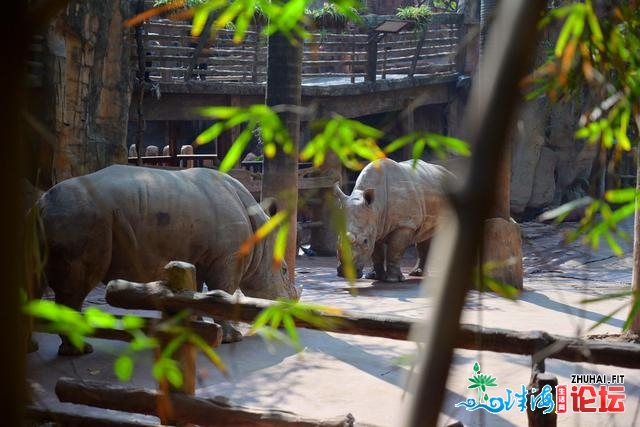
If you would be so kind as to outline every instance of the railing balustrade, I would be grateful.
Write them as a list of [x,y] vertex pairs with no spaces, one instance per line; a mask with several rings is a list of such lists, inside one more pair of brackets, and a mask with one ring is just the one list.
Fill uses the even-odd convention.
[[[180,84],[186,81],[211,82],[231,82],[261,84],[266,81],[267,41],[258,28],[249,29],[242,43],[233,43],[233,30],[219,30],[215,38],[209,39],[200,52],[193,68],[189,73],[189,66],[198,50],[198,38],[191,36],[191,23],[155,18],[145,24],[146,64],[146,78],[157,82]],[[376,78],[396,78],[450,74],[456,74],[455,59],[459,44],[462,15],[445,13],[434,15],[425,29],[418,28],[393,34],[386,33],[375,46],[377,60],[375,64]],[[342,83],[352,83],[364,81],[368,62],[367,43],[370,37],[368,29],[353,26],[342,30],[326,30],[311,33],[312,37],[304,42],[302,72],[303,84],[320,85]]]

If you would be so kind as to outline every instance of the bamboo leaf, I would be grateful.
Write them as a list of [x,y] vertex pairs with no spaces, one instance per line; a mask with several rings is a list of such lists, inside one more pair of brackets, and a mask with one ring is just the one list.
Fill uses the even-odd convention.
[[99,309],[95,307],[88,307],[84,312],[85,319],[89,325],[95,328],[99,328],[116,329],[118,325],[118,321],[116,317],[112,314]]
[[280,227],[276,235],[274,244],[273,259],[275,268],[279,268],[286,254],[287,238],[289,231],[289,225],[287,222],[283,222]]
[[220,171],[225,173],[232,169],[241,159],[242,154],[246,148],[251,139],[251,132],[249,128],[245,128],[240,134],[225,156],[219,167]]
[[129,381],[132,377],[134,366],[134,362],[130,355],[122,354],[117,357],[114,363],[114,371],[116,375],[120,381]]
[[224,363],[220,357],[215,350],[198,335],[192,332],[189,336],[189,341],[202,351],[211,362],[223,375],[228,376],[228,371]]
[[605,192],[605,199],[609,202],[618,204],[630,202],[635,200],[638,194],[636,188],[624,188],[620,189],[609,190]]
[[127,314],[121,318],[122,328],[126,330],[140,329],[144,326],[145,322],[141,317]]

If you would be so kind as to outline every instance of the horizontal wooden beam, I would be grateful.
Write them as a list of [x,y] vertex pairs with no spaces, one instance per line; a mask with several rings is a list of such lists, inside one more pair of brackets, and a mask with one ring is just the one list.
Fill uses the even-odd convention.
[[291,412],[268,409],[258,409],[231,405],[213,400],[195,397],[179,393],[173,393],[167,396],[155,390],[120,386],[102,382],[67,378],[62,378],[56,383],[55,391],[60,401],[86,405],[108,409],[158,416],[159,411],[168,409],[172,412],[169,416],[172,421],[202,425],[233,425],[269,427],[285,426],[308,427],[342,427],[353,426],[355,418],[350,414],[327,420],[319,420],[304,418]]
[[[552,335],[538,331],[522,332],[464,324],[460,326],[456,347],[466,349],[528,355],[538,354],[538,357],[558,359],[575,362],[585,362],[631,368],[637,368],[640,357],[640,345],[629,343],[616,343]],[[107,285],[106,299],[109,304],[119,307],[131,309],[155,309],[168,308],[172,310],[190,309],[217,318],[252,322],[263,309],[274,303],[268,300],[244,297],[238,298],[217,290],[206,293],[185,293],[175,294],[152,283],[148,284],[135,283],[122,280],[114,280]],[[333,332],[407,340],[414,321],[398,317],[384,316],[314,313],[321,318],[327,329]],[[296,326],[313,329],[319,328],[302,320],[296,320]]]

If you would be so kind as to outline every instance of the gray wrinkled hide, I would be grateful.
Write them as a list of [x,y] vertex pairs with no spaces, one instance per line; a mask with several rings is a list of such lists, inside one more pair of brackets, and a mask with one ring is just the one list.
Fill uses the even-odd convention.
[[[404,279],[399,266],[400,260],[407,247],[412,244],[417,244],[419,259],[411,275],[422,275],[429,241],[433,234],[438,223],[440,214],[446,206],[446,199],[443,195],[446,181],[453,179],[453,175],[441,166],[418,161],[413,168],[413,161],[398,162],[388,159],[368,164],[360,173],[350,197],[345,195],[336,186],[336,193],[346,214],[347,224],[347,236],[351,242],[354,262],[359,276],[361,269],[373,261],[373,271],[365,277],[388,281],[399,281]],[[338,274],[342,275],[342,262],[338,267]]]
[[199,287],[205,281],[210,289],[220,289],[232,293],[239,288],[249,296],[274,299],[278,297],[298,298],[300,294],[288,278],[285,264],[279,271],[272,268],[273,235],[258,243],[247,257],[238,258],[239,247],[269,218],[240,181],[214,170],[197,168],[178,171],[116,165],[88,175],[63,181],[46,192],[37,203],[41,215],[48,254],[46,269],[47,284],[54,290],[57,302],[79,310],[85,297],[98,283],[120,278],[138,282],[154,281],[164,277],[163,267],[171,260],[185,261],[195,265]]

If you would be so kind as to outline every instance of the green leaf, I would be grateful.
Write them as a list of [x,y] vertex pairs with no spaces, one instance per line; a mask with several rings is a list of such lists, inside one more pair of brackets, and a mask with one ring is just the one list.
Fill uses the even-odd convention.
[[299,336],[296,329],[295,322],[292,316],[288,315],[283,316],[283,325],[293,344],[295,348],[299,351],[301,350],[301,346]]
[[555,219],[560,218],[564,218],[570,213],[577,209],[586,207],[590,205],[595,201],[591,198],[587,196],[566,203],[558,207],[545,212],[541,214],[538,218],[539,221],[546,221]]
[[251,132],[248,127],[240,133],[240,134],[225,156],[219,167],[220,171],[225,173],[232,169],[241,159],[242,154],[247,146],[251,139]]
[[608,202],[618,204],[630,202],[635,200],[638,194],[635,188],[625,188],[619,189],[609,190],[605,192],[605,198]]
[[128,355],[122,355],[118,356],[114,363],[114,370],[116,375],[120,381],[129,381],[132,377],[134,366],[134,362],[132,358]]
[[179,368],[177,361],[166,357],[160,357],[154,364],[152,370],[152,374],[157,381],[161,381],[165,379],[175,388],[180,388],[183,384],[183,375]]
[[184,343],[188,339],[187,334],[181,334],[176,336],[166,345],[161,354],[161,357],[168,358],[175,354],[175,353]]
[[198,335],[192,332],[189,336],[189,341],[202,351],[212,363],[223,375],[227,376],[228,372],[224,363],[220,357],[211,346],[207,343]]
[[139,351],[149,349],[154,349],[159,347],[159,342],[156,338],[147,336],[141,331],[137,329],[131,329],[130,332],[134,338],[129,344],[129,348],[133,351]]
[[279,266],[284,259],[286,251],[287,242],[287,238],[289,231],[289,225],[287,222],[283,222],[280,226],[278,230],[275,238],[273,254],[273,258],[275,265]]
[[118,327],[118,319],[112,314],[99,309],[95,307],[88,307],[84,312],[85,319],[89,325],[96,328],[115,329]]
[[275,306],[271,306],[262,310],[256,318],[255,318],[251,328],[252,333],[255,333],[255,331],[265,326],[269,321],[272,315],[274,309],[276,309]]
[[139,329],[143,328],[145,324],[145,320],[142,317],[126,314],[121,319],[123,329],[128,330]]
[[476,373],[480,371],[480,366],[478,362],[475,362],[474,366],[473,367],[474,372],[476,372]]
[[217,122],[211,126],[196,137],[196,144],[202,145],[210,142],[222,134],[222,132],[226,129],[225,122]]

